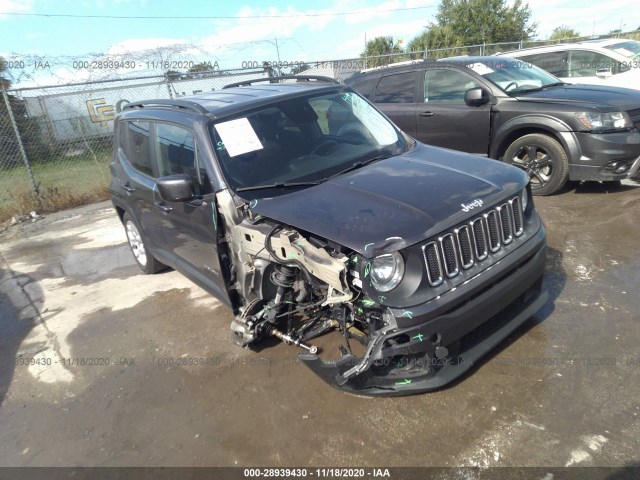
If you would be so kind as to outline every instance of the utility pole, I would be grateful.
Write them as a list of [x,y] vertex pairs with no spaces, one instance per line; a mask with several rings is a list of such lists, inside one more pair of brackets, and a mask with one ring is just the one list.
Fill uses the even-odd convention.
[[278,75],[280,76],[282,75],[281,70],[281,64],[279,50],[278,41],[276,36],[275,38],[275,44],[277,53],[278,65]]
[[366,70],[367,66],[367,42],[366,31],[364,34],[364,67]]

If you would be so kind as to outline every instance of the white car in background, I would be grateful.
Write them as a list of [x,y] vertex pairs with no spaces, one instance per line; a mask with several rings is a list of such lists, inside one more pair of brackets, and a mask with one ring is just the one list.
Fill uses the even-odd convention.
[[570,43],[566,43],[505,52],[497,54],[517,58],[542,68],[555,76],[568,83],[587,84],[596,84],[630,88],[640,90],[640,41],[625,39],[601,39]]

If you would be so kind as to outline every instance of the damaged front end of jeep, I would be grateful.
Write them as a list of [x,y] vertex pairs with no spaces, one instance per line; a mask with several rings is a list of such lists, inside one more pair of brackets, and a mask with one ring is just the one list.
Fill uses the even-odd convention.
[[[487,351],[466,355],[461,354],[461,337],[498,312],[490,311],[498,305],[482,291],[479,315],[464,311],[464,306],[448,320],[442,307],[452,308],[450,301],[442,302],[439,293],[451,285],[425,289],[429,281],[423,267],[427,253],[422,245],[407,247],[400,237],[390,237],[382,248],[366,245],[359,252],[255,213],[250,204],[238,205],[226,190],[218,194],[219,209],[224,219],[230,274],[230,292],[235,304],[235,317],[231,325],[232,340],[239,346],[251,347],[271,336],[301,349],[299,359],[330,385],[343,390],[366,395],[403,395],[435,389],[449,383],[471,367],[474,360]],[[518,284],[516,293],[505,293],[505,300],[514,303],[516,310],[506,313],[511,321],[516,315],[518,325],[530,317],[544,302],[539,293],[544,257],[544,232],[542,228],[537,242],[531,242],[520,263],[518,270],[532,276],[530,286],[522,286],[525,280],[509,279]],[[475,294],[468,288],[472,278],[480,274],[480,267],[460,275],[460,293]],[[412,309],[399,307],[401,295],[421,304]],[[503,254],[514,252],[520,241],[514,237],[513,245],[505,245]],[[493,267],[498,272],[501,263],[498,258]],[[431,298],[423,302],[426,289]],[[527,262],[538,265],[534,272]],[[508,204],[512,210],[521,206]],[[506,336],[504,332],[494,343]],[[408,287],[413,293],[407,296]]]

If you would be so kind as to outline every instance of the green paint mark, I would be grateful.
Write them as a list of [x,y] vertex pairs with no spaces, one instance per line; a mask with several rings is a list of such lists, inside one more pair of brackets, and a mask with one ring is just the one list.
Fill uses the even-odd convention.
[[366,244],[364,248],[364,251],[368,251],[367,250],[369,246],[373,246],[375,244],[373,243],[368,243],[370,244]]
[[413,316],[413,312],[411,311],[403,311],[403,314],[400,316],[403,317],[412,318]]
[[296,253],[289,253],[287,256],[287,258],[293,258],[293,259],[297,258],[298,254]]
[[364,276],[365,278],[369,276],[371,267],[371,264],[369,262],[365,265],[364,272]]
[[397,363],[396,361],[396,368],[401,368],[403,365],[403,363],[400,359]]
[[360,302],[365,306],[371,306],[375,305],[375,302],[372,300],[368,299],[364,299]]
[[364,314],[364,312],[362,308],[358,307],[357,310],[358,312]]
[[356,264],[360,261],[359,260],[357,256],[353,256],[355,257],[352,257],[350,261],[355,264]]
[[382,296],[378,296],[378,299],[380,303],[384,303],[386,299],[386,296],[380,295]]
[[217,220],[216,207],[215,203],[213,203],[211,204],[212,208],[212,218],[215,231],[216,229],[217,231]]
[[408,385],[412,383],[412,380],[410,379],[405,379],[401,381],[395,383],[395,385],[401,386],[402,385]]
[[424,337],[426,337],[421,333],[417,334],[416,336],[412,337],[412,340],[417,339],[421,342],[422,342]]

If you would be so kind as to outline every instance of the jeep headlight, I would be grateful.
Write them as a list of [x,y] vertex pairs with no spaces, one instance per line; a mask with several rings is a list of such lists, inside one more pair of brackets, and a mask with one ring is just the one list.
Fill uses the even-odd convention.
[[629,129],[634,125],[626,112],[594,113],[596,112],[582,112],[575,114],[575,118],[590,131],[595,132],[601,132],[620,131]]
[[370,274],[373,287],[380,292],[387,292],[393,289],[399,284],[403,277],[405,268],[403,257],[398,251],[393,253],[380,255],[374,258],[371,263],[371,269]]

